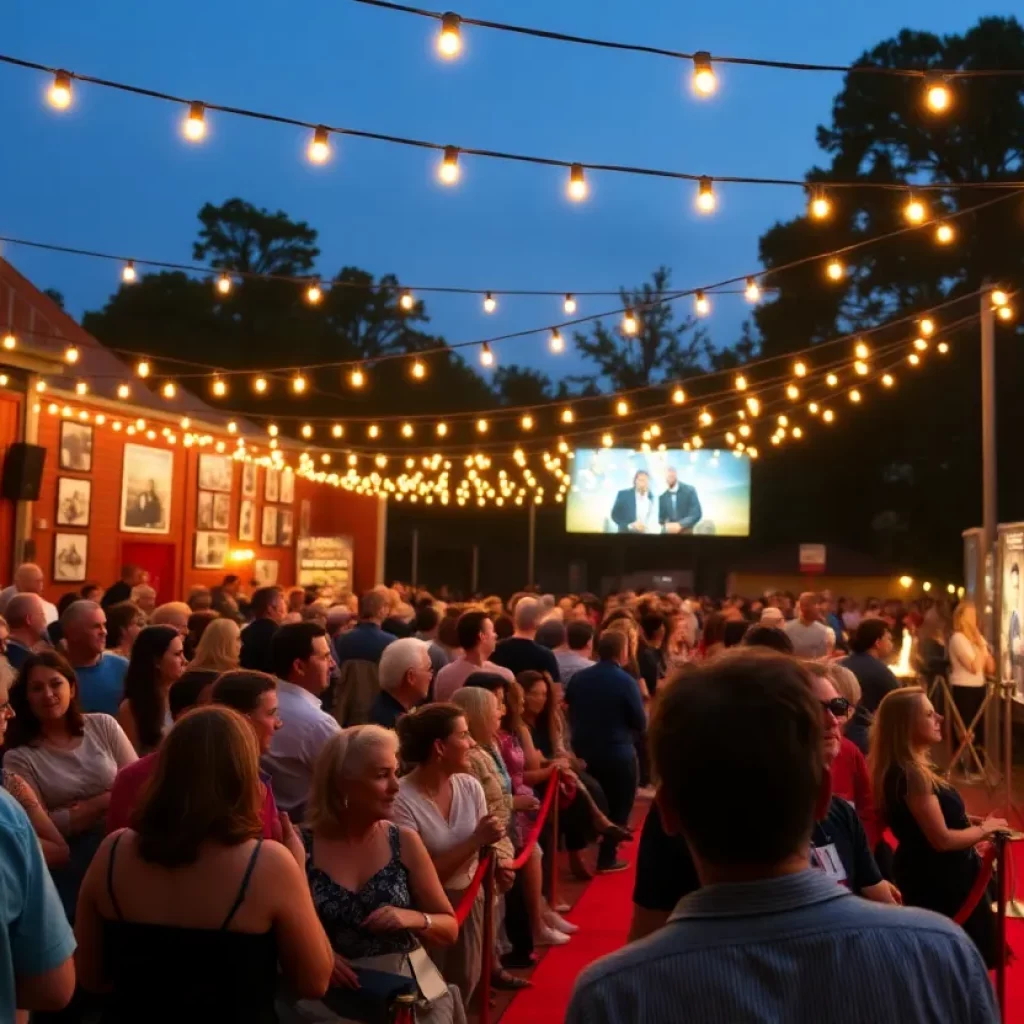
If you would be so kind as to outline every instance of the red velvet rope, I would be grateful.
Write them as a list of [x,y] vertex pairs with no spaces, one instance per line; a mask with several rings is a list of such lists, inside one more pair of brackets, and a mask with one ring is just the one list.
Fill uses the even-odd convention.
[[493,853],[489,852],[480,858],[477,869],[469,886],[465,892],[459,905],[455,910],[455,916],[460,929],[470,913],[483,880]]
[[512,869],[517,870],[523,867],[531,855],[546,821],[554,797],[557,792],[560,773],[557,767],[550,777],[546,792],[536,820],[524,846],[518,857],[511,864]]
[[958,924],[963,925],[974,911],[984,895],[992,876],[994,863],[996,855],[996,848],[994,844],[987,844],[982,854],[982,863],[974,884],[965,902],[957,912],[953,919]]

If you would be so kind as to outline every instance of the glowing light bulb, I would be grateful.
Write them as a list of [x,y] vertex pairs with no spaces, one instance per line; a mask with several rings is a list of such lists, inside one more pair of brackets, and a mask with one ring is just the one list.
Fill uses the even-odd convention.
[[854,368],[857,375],[866,376],[869,372],[869,367],[867,363],[861,360],[857,360],[854,364]]
[[570,175],[567,190],[568,197],[572,200],[577,202],[582,201],[588,196],[588,188],[585,177],[583,165],[573,163],[570,168]]
[[744,375],[740,374],[735,377],[734,382],[736,389],[742,391],[747,389],[748,383]]
[[553,329],[549,341],[549,348],[552,353],[560,353],[564,351],[564,338],[557,329]]
[[861,400],[861,393],[856,389],[851,389],[848,396],[850,401],[854,403],[859,403]]
[[675,387],[672,393],[672,402],[677,405],[684,404],[687,396],[683,388],[679,387]]
[[176,395],[177,391],[176,386],[173,382],[168,381],[162,386],[161,393],[165,399],[173,399]]
[[425,363],[421,360],[417,358],[412,364],[410,372],[412,377],[417,380],[421,380],[425,378],[427,371]]
[[309,144],[307,151],[308,159],[315,164],[324,164],[329,160],[331,152],[328,129],[324,126],[319,126],[314,131],[313,137]]
[[576,313],[577,309],[577,303],[572,294],[566,294],[563,304],[563,310],[568,315],[572,315]]
[[121,277],[123,283],[128,284],[136,283],[137,277],[137,272],[133,261],[128,261],[122,269]]
[[490,314],[494,313],[497,307],[497,303],[492,294],[493,293],[487,292],[483,301],[483,308],[486,314]]
[[817,415],[820,408],[818,403],[813,401],[808,404],[808,411],[813,415]]
[[692,81],[694,92],[703,97],[707,97],[713,94],[717,88],[717,79],[712,64],[710,53],[702,50],[694,54],[694,65]]
[[120,384],[117,389],[116,393],[118,398],[124,400],[129,399],[131,391],[129,386],[125,384]]
[[889,388],[893,386],[895,382],[894,378],[891,374],[887,373],[882,376],[881,381],[884,387]]
[[798,377],[805,377],[808,371],[807,365],[801,361],[797,361],[793,366],[794,374]]
[[450,186],[458,182],[460,174],[458,159],[458,148],[451,146],[445,146],[442,162],[438,165],[438,177],[442,184]]
[[839,281],[843,279],[845,275],[845,268],[842,262],[836,258],[832,258],[826,265],[826,276],[833,281]]
[[786,389],[786,395],[791,400],[798,400],[800,396],[800,390],[795,384],[789,384]]
[[520,424],[522,430],[527,431],[534,429],[534,418],[529,414],[525,414],[521,417]]
[[696,204],[698,210],[703,213],[710,213],[714,211],[717,204],[717,200],[711,177],[700,177]]
[[923,223],[927,216],[927,208],[923,202],[919,199],[911,196],[908,200],[903,209],[903,214],[908,223],[915,225]]
[[1008,304],[997,308],[997,315],[1002,321],[1007,322],[1011,321],[1014,316],[1014,311]]
[[334,438],[339,439],[344,436],[344,427],[340,424],[334,424],[331,429],[331,433]]
[[367,430],[367,434],[370,439],[375,439],[379,437],[380,431],[379,426],[375,424],[371,424]]
[[217,291],[222,295],[227,295],[231,292],[232,286],[232,282],[230,276],[226,273],[222,273],[218,278],[216,284]]
[[399,300],[399,305],[402,310],[408,312],[414,309],[415,300],[412,294],[409,290],[404,290],[401,294]]
[[822,419],[827,423],[831,423],[835,420],[834,412],[830,409],[825,409],[822,414]]
[[862,341],[856,344],[854,351],[856,358],[860,360],[864,360],[868,358],[870,354],[870,351],[867,345]]
[[809,211],[810,215],[813,219],[821,221],[829,218],[832,212],[832,203],[827,197],[823,189],[818,188],[814,193],[809,204]]
[[747,301],[751,303],[755,303],[759,301],[761,297],[761,290],[756,280],[752,277],[747,278],[744,295]]
[[478,433],[486,433],[489,428],[489,424],[488,420],[481,418],[476,421],[476,429]]
[[751,396],[746,399],[746,406],[752,416],[759,416],[761,409],[761,404],[758,398]]
[[437,39],[437,49],[440,56],[449,60],[456,58],[461,52],[462,48],[461,29],[461,18],[455,13],[445,13],[442,17],[441,30]]
[[480,362],[485,367],[490,367],[494,365],[495,359],[494,355],[488,344],[486,342],[481,346],[480,357]]
[[625,309],[621,324],[622,333],[628,336],[635,336],[638,331],[638,322],[635,314],[632,309]]
[[566,407],[561,414],[561,421],[566,424],[571,424],[574,420],[574,414],[572,410]]
[[307,379],[301,374],[297,374],[292,378],[291,385],[292,392],[296,394],[301,394],[305,392],[307,388]]
[[928,347],[928,343],[926,339],[920,337],[914,340],[913,345],[916,350],[920,352],[926,351]]
[[301,431],[301,436],[306,439],[312,438],[313,434],[313,426],[307,423],[302,426]]
[[953,226],[947,223],[940,223],[935,230],[935,240],[940,244],[947,245],[953,242],[955,238],[955,230]]
[[940,77],[931,76],[925,79],[925,103],[931,112],[941,114],[946,113],[952,105],[952,93],[946,82]]
[[629,414],[629,406],[628,402],[621,398],[616,404],[615,410],[617,415],[621,416],[625,416]]
[[136,366],[136,374],[141,378],[145,379],[151,374],[151,364],[146,360],[140,360]]
[[991,300],[993,305],[997,307],[1007,306],[1009,298],[1006,292],[1001,289],[996,289],[991,292]]
[[73,345],[69,345],[64,352],[64,359],[68,364],[73,365],[79,361],[80,357],[79,349]]
[[351,372],[349,375],[349,383],[354,388],[362,388],[365,383],[365,374],[360,368],[356,367]]
[[609,433],[605,433],[602,435],[601,442],[602,446],[608,448],[612,447],[614,443],[614,437]]
[[191,102],[189,108],[189,113],[184,122],[183,129],[186,138],[194,142],[202,141],[206,133],[205,110],[204,104],[200,102]]
[[908,363],[912,366],[918,366],[920,363],[920,356],[916,353],[911,352],[908,358]]
[[836,387],[838,384],[838,376],[833,373],[829,373],[826,377],[826,382],[829,387]]
[[414,433],[414,429],[412,423],[404,423],[401,428],[401,433],[404,438],[409,438],[413,437]]
[[944,341],[939,343],[937,347],[937,351],[941,354],[946,355],[950,350],[950,345]]
[[695,297],[695,302],[694,306],[696,314],[701,317],[709,315],[711,310],[711,302],[703,291],[697,290]]
[[72,103],[72,90],[71,77],[66,71],[57,71],[54,80],[47,93],[49,104],[57,110],[66,110]]
[[305,296],[307,302],[311,305],[316,305],[320,303],[323,297],[323,292],[318,282],[311,282],[306,289]]
[[713,415],[706,409],[699,414],[699,421],[702,426],[710,426],[713,422]]
[[89,391],[88,384],[84,381],[77,381],[75,388],[76,394],[80,396],[85,396]]
[[268,380],[264,377],[260,376],[255,378],[253,385],[255,392],[259,394],[263,394],[267,392],[268,388]]

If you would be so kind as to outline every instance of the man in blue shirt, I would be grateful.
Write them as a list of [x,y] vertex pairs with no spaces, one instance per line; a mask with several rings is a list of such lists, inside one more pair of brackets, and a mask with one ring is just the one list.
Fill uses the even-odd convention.
[[948,919],[928,911],[879,905],[859,898],[810,865],[812,824],[829,794],[823,743],[823,710],[805,668],[786,655],[743,648],[725,654],[680,677],[662,692],[651,731],[651,751],[660,782],[656,801],[667,828],[684,836],[702,887],[681,900],[663,929],[589,966],[578,979],[566,1019],[568,1024],[751,1021],[784,1021],[788,1024],[863,1024],[868,1021],[897,1021],[901,1024],[995,1024],[997,1016],[992,986],[979,953],[965,933]]
[[68,1004],[74,992],[75,976],[73,957],[75,941],[42,855],[37,837],[24,811],[8,793],[0,787],[0,1021],[14,1021],[16,1008],[34,1011],[58,1011]]
[[[638,774],[635,740],[646,729],[646,718],[638,683],[621,668],[628,661],[628,639],[625,633],[607,630],[599,636],[597,647],[598,662],[593,666],[576,672],[565,689],[564,696],[569,708],[569,721],[575,753],[586,762],[586,770],[601,784],[609,804],[609,819],[621,826],[626,826],[635,798]],[[600,845],[597,866],[600,873],[624,870],[628,865],[616,858],[617,842],[606,835]]]
[[83,712],[100,712],[116,717],[124,693],[124,679],[129,662],[120,655],[105,651],[107,634],[105,612],[97,602],[81,600],[71,603],[60,620],[68,660],[75,671],[78,683],[78,698]]
[[352,630],[338,635],[334,638],[335,661],[339,668],[348,660],[357,660],[368,661],[378,664],[385,648],[397,639],[393,634],[384,631],[381,626],[388,609],[388,596],[379,590],[372,590],[361,595],[359,602],[359,622]]
[[894,644],[890,630],[884,619],[870,618],[861,620],[850,641],[851,655],[841,661],[840,665],[849,669],[856,676],[862,691],[862,704],[866,711],[874,713],[882,699],[887,693],[898,688],[899,681],[885,663],[885,659],[893,653]]

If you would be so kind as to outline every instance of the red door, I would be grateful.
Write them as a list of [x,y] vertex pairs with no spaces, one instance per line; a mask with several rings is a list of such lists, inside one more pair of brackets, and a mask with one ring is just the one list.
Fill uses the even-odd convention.
[[174,584],[176,557],[176,548],[174,544],[137,541],[125,541],[121,547],[121,565],[135,565],[147,572],[149,576],[149,583],[157,592],[157,605],[174,600],[179,596],[174,594]]

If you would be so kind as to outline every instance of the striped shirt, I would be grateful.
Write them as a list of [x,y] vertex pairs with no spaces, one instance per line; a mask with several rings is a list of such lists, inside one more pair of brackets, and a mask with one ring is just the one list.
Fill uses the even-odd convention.
[[664,929],[591,965],[578,979],[566,1019],[569,1024],[655,1024],[673,1022],[697,1024],[869,1024],[892,1021],[901,1024],[994,1024],[998,1020],[992,987],[980,955],[962,930],[945,918],[928,911],[880,905],[857,897],[814,870],[773,879],[707,886],[683,898]]

